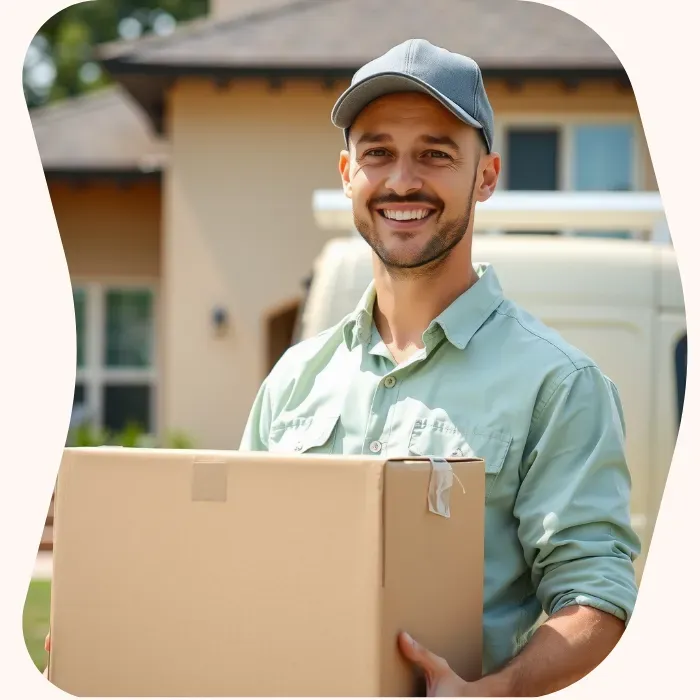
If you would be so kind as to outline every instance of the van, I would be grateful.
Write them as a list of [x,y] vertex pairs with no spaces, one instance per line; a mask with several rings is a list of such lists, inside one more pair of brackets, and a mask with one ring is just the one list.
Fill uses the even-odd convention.
[[[632,479],[632,523],[642,542],[642,553],[635,566],[640,580],[672,457],[683,406],[687,360],[686,318],[681,283],[673,245],[648,241],[537,235],[475,235],[473,247],[473,260],[493,264],[507,297],[560,333],[566,340],[592,357],[619,389],[624,408],[627,432],[627,453]],[[329,241],[316,260],[306,300],[299,316],[297,339],[309,338],[337,323],[354,309],[372,277],[370,248],[357,233]]]

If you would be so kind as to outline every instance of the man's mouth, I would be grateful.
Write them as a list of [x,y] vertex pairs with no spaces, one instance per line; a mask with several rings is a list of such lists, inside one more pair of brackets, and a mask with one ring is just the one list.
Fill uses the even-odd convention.
[[405,209],[397,209],[383,208],[377,210],[386,219],[397,221],[419,221],[427,218],[435,211],[431,209],[419,208],[409,210]]

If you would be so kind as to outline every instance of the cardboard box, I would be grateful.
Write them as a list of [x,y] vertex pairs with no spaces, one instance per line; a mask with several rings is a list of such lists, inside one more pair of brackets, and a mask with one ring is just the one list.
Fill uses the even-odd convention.
[[[484,463],[474,459],[384,461],[376,458],[108,448],[66,449],[57,481],[49,678],[57,687],[76,696],[122,697],[309,696],[412,696],[419,677],[398,651],[397,636],[402,628],[444,658],[468,681],[481,675],[484,517]],[[447,500],[450,513],[439,513]]]

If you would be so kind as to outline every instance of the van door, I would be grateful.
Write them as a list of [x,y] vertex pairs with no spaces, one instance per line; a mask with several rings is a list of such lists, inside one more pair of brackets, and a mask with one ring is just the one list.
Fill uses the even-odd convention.
[[651,431],[653,436],[652,458],[649,478],[650,482],[647,511],[649,521],[648,530],[653,531],[662,498],[676,443],[685,393],[687,362],[687,335],[685,314],[680,312],[661,312],[656,323],[653,422]]
[[[650,468],[653,461],[652,454],[653,388],[653,310],[649,308],[614,307],[610,305],[585,307],[544,307],[531,309],[544,323],[556,330],[569,342],[592,358],[618,388],[623,406],[627,436],[627,458],[632,477],[631,513],[633,526],[642,541],[642,552],[646,551],[649,536],[648,511],[651,485],[649,479]],[[636,565],[637,576],[641,576],[644,560],[642,555]]]

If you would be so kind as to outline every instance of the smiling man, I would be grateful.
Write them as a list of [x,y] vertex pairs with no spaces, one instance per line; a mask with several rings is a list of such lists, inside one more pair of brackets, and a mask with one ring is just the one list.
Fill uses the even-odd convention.
[[637,592],[632,562],[640,549],[629,517],[630,479],[624,451],[624,422],[617,389],[591,360],[503,295],[494,268],[471,261],[475,203],[487,200],[497,187],[501,164],[493,148],[493,115],[478,66],[470,59],[416,39],[396,47],[361,69],[333,109],[333,123],[344,130],[347,148],[341,152],[339,167],[345,193],[352,201],[355,225],[373,252],[373,281],[351,315],[321,335],[290,348],[263,383],[250,414],[240,449],[312,453],[451,456],[476,454],[486,460],[486,511],[483,678],[469,683],[456,676],[444,661],[402,633],[398,642],[405,656],[425,672],[428,695],[499,696],[537,696],[561,689],[587,674],[606,657],[619,639],[632,612]]

